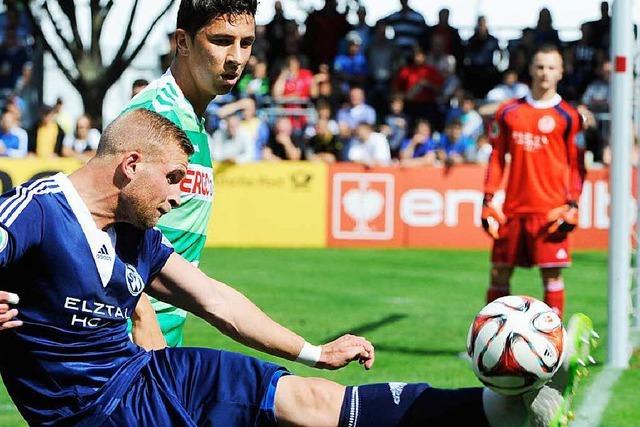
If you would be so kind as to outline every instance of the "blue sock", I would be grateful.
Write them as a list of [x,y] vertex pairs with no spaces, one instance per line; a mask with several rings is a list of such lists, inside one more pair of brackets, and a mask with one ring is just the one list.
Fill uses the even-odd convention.
[[432,388],[427,384],[417,384],[395,383],[386,383],[347,387],[342,406],[338,427],[384,427],[435,426],[472,426],[479,427],[488,426],[482,403],[482,388],[450,389],[440,389]]

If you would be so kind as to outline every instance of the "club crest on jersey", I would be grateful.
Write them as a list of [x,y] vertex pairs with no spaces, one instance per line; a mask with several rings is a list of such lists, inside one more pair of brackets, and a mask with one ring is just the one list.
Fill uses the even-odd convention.
[[130,292],[134,296],[139,295],[144,289],[144,282],[140,275],[134,267],[128,264],[124,264],[126,265],[126,269],[125,273],[127,286]]
[[538,128],[540,132],[544,133],[548,133],[552,132],[555,128],[556,125],[555,120],[552,116],[548,115],[544,115],[546,116],[541,117],[538,122]]
[[0,227],[0,252],[4,251],[8,244],[9,238],[8,233],[4,228]]

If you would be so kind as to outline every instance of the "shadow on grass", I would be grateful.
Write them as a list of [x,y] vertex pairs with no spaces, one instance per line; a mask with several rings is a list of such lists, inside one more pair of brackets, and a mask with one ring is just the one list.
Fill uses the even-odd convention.
[[[330,342],[346,334],[351,334],[365,336],[369,333],[375,330],[404,319],[409,316],[407,314],[391,314],[379,320],[354,327],[327,338],[322,342]],[[408,355],[423,356],[457,356],[463,350],[425,349],[413,348],[380,344],[375,344],[376,351],[381,351]]]
[[340,332],[333,336],[327,338],[322,342],[329,342],[333,341],[346,334],[351,334],[360,336],[365,335],[370,332],[382,327],[390,324],[395,323],[409,316],[405,314],[391,314],[379,320],[368,323]]

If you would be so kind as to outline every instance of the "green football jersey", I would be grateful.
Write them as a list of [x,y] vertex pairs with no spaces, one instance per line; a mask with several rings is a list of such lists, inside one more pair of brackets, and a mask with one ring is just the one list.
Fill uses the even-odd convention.
[[[184,96],[170,72],[168,70],[162,77],[152,82],[130,102],[123,112],[141,108],[156,112],[170,120],[184,131],[193,145],[195,153],[190,158],[186,176],[181,183],[181,205],[160,218],[158,227],[169,240],[177,253],[181,255],[188,261],[197,266],[205,243],[213,196],[213,171],[207,133],[204,128],[204,119],[197,117],[191,104]],[[160,326],[169,346],[176,346],[182,344],[182,330],[186,316],[185,311],[151,298],[151,302],[158,316]]]

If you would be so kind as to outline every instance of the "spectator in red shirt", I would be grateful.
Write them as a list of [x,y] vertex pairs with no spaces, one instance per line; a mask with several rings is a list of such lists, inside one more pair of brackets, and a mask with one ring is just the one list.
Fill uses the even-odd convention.
[[432,66],[426,63],[426,56],[424,51],[420,48],[416,48],[414,54],[413,63],[401,68],[395,80],[395,89],[405,97],[405,111],[412,122],[419,118],[426,118],[432,123],[440,123],[440,116],[437,108],[436,101],[441,89],[444,80],[440,73]]
[[[274,84],[272,91],[273,98],[278,102],[285,104],[284,107],[290,109],[298,108],[307,106],[311,99],[317,97],[317,86],[314,80],[312,72],[306,68],[302,68],[300,61],[296,56],[289,56],[283,69]],[[306,125],[306,118],[301,116],[292,116],[292,124],[295,133],[301,131]]]

